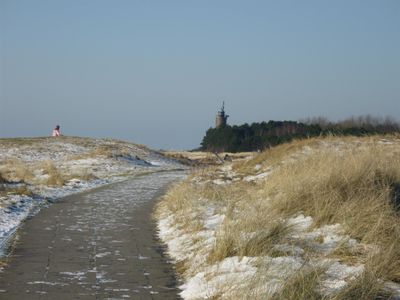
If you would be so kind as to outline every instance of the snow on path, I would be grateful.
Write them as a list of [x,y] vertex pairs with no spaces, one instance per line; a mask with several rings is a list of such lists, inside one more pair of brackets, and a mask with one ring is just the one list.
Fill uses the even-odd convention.
[[[9,176],[16,182],[21,181],[18,172],[18,167],[32,171],[32,176],[27,179],[23,178],[24,183],[0,183],[0,256],[5,255],[8,241],[16,229],[28,216],[32,216],[43,207],[48,205],[57,199],[68,195],[88,190],[102,185],[120,181],[141,173],[182,168],[181,165],[155,152],[130,143],[100,139],[79,139],[74,138],[52,139],[23,139],[19,142],[0,141],[0,172],[11,172]],[[51,163],[60,175],[70,179],[61,186],[50,186],[46,184],[50,176],[43,168],[43,162]],[[91,153],[104,146],[111,147],[111,156]],[[28,191],[27,195],[20,195],[17,190],[22,187]],[[88,179],[81,179],[88,175]]]
[[121,299],[125,297],[137,299],[153,299],[151,295],[159,295],[161,299],[176,299],[175,282],[171,266],[161,254],[159,246],[153,235],[153,225],[150,217],[155,198],[163,187],[174,181],[184,178],[186,174],[180,170],[147,174],[114,184],[107,187],[65,199],[43,211],[21,229],[21,238],[14,254],[10,258],[9,265],[0,276],[0,283],[4,299],[38,299],[37,293],[42,293],[46,299],[72,298],[87,299]]

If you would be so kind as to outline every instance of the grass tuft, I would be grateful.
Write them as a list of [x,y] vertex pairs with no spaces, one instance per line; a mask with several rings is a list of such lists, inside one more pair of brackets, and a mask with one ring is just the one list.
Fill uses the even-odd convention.
[[33,176],[32,170],[30,169],[28,165],[20,160],[16,159],[11,159],[0,162],[0,171],[3,182],[19,182],[23,183],[24,182],[28,183],[32,180]]
[[44,174],[48,175],[48,177],[46,181],[46,184],[52,186],[60,186],[64,185],[65,181],[61,174],[55,166],[53,162],[50,160],[46,160],[48,161],[44,161],[41,163],[41,167],[43,170]]
[[324,269],[315,269],[307,270],[301,269],[290,276],[286,279],[284,284],[281,290],[272,296],[271,300],[293,300],[304,299],[315,300],[328,299],[319,292],[320,288],[319,289],[320,280],[323,275]]

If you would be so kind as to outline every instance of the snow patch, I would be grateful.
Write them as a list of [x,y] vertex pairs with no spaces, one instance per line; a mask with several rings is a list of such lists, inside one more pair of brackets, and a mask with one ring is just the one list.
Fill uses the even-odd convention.
[[264,179],[269,176],[272,172],[272,170],[268,170],[268,171],[255,175],[249,175],[243,178],[243,180],[248,182],[257,181]]
[[218,263],[207,268],[203,271],[188,279],[185,284],[181,285],[182,292],[180,294],[183,299],[205,299],[210,298],[219,294],[221,290],[240,287],[242,283],[251,278],[255,274],[257,269],[251,265],[255,262],[255,258],[243,257],[244,258],[234,257],[229,257]]

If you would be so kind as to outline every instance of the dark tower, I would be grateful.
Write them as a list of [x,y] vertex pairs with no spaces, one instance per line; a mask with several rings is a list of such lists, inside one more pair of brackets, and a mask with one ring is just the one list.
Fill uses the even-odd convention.
[[224,101],[222,107],[220,111],[218,111],[216,118],[216,128],[218,128],[226,126],[227,122],[227,118],[230,116],[225,114],[224,105]]

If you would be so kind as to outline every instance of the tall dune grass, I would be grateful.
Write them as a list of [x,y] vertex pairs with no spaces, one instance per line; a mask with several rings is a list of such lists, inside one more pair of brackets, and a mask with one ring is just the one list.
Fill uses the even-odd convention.
[[371,145],[364,148],[345,150],[341,152],[326,150],[295,162],[280,167],[265,183],[263,187],[266,194],[273,199],[268,206],[276,215],[289,217],[299,212],[313,217],[316,226],[340,223],[349,235],[364,244],[375,245],[378,250],[368,258],[366,264],[368,272],[386,280],[400,281],[400,223],[395,194],[396,190],[400,183],[400,152],[395,149],[388,150],[377,145]]
[[[277,299],[372,299],[379,297],[387,298],[391,296],[385,292],[384,281],[400,282],[400,222],[399,215],[400,173],[400,144],[396,136],[392,136],[393,144],[380,143],[381,137],[367,138],[340,138],[332,137],[299,141],[279,146],[262,153],[249,161],[242,161],[233,166],[233,170],[240,174],[255,174],[255,166],[270,167],[274,170],[265,180],[257,183],[250,183],[239,181],[228,185],[218,186],[209,183],[195,184],[192,179],[172,188],[157,209],[159,217],[165,209],[174,214],[177,226],[182,229],[193,226],[193,217],[201,207],[208,206],[214,207],[225,214],[224,222],[216,234],[216,241],[211,250],[207,252],[207,263],[211,264],[232,256],[252,256],[256,257],[280,255],[285,255],[273,246],[292,242],[289,237],[292,227],[285,221],[300,214],[313,217],[313,229],[325,225],[341,224],[345,234],[359,243],[357,248],[348,249],[342,244],[327,256],[351,264],[361,263],[365,265],[363,274],[350,282],[347,287],[335,295],[325,296],[315,292],[320,278],[320,271],[300,273],[286,282],[282,290],[276,295]],[[319,254],[312,249],[303,247],[306,251],[305,256],[316,258]],[[253,295],[255,299],[263,299],[262,294],[254,295],[254,291],[248,290],[248,295]],[[208,169],[208,173],[212,175],[216,170]],[[198,224],[190,230],[199,230]],[[190,265],[190,260],[180,263]],[[182,277],[189,276],[184,271]],[[181,270],[191,269],[187,266]]]

